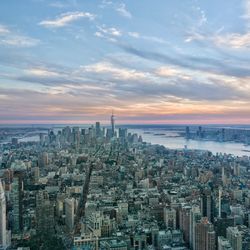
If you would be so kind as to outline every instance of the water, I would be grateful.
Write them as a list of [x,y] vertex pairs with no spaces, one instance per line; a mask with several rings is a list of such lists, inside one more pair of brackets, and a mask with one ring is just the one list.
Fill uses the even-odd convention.
[[[158,130],[130,129],[129,128],[129,132],[134,133],[141,135],[144,141],[149,143],[162,145],[168,148],[173,149],[183,149],[186,145],[188,149],[192,149],[207,150],[212,152],[213,154],[220,153],[232,154],[236,156],[244,156],[242,155],[250,156],[250,152],[246,152],[242,150],[250,150],[250,146],[246,146],[240,143],[226,142],[207,141],[201,140],[188,140],[183,137],[177,137],[178,133],[174,131]],[[150,131],[150,134],[144,133],[146,131]],[[166,134],[164,135],[153,135],[155,134]]]
[[[246,152],[242,150],[250,150],[250,146],[246,146],[240,143],[226,142],[207,141],[201,140],[187,140],[183,137],[179,137],[178,131],[172,131],[174,130],[169,131],[165,130],[149,128],[140,128],[136,129],[129,129],[128,131],[132,133],[136,133],[139,135],[141,135],[144,141],[149,143],[162,145],[168,148],[173,149],[183,149],[186,145],[188,149],[206,150],[210,151],[214,154],[218,153],[227,154],[231,154],[237,156],[241,156],[245,155],[250,157],[250,152]],[[33,135],[29,136],[23,138],[19,140],[20,142],[25,141],[39,141],[39,135]],[[55,133],[64,126],[59,127],[54,127]],[[143,132],[147,132],[150,131],[150,134]],[[157,133],[159,135],[153,135]],[[82,127],[87,127],[86,125]]]

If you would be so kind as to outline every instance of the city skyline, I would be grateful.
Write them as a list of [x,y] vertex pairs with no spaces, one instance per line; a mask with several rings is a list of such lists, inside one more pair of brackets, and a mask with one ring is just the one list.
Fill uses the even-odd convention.
[[179,1],[137,1],[80,1],[74,0],[56,1],[42,0],[8,1],[0,1],[0,124],[90,124],[94,122],[109,123],[109,118],[113,109],[117,124],[249,124],[250,120],[249,106],[250,102],[250,59],[250,0],[214,1],[191,0]]

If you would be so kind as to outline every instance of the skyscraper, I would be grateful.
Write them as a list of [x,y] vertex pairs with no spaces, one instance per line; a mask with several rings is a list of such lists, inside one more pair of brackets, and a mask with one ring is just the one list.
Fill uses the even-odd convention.
[[111,123],[112,137],[115,136],[115,120],[114,115],[112,110],[111,121]]
[[195,248],[195,228],[196,224],[201,218],[201,214],[199,206],[195,205],[193,205],[191,210],[190,213],[190,236],[189,234],[190,239],[189,240],[190,248],[194,250],[198,250],[196,249]]
[[167,207],[165,208],[164,209],[164,217],[165,225],[167,229],[176,229],[176,210],[172,208]]
[[215,250],[216,248],[215,244],[216,242],[215,237],[215,233],[213,225],[209,222],[208,218],[204,217],[196,224],[195,229],[195,249],[200,250]]
[[12,214],[13,218],[12,225],[12,231],[16,234],[20,233],[22,231],[23,223],[23,213],[22,215],[23,209],[23,177],[21,172],[15,172],[11,189],[10,198],[12,206]]
[[184,206],[186,205],[182,206],[179,212],[179,226],[182,231],[183,231],[183,235],[185,242],[189,243],[190,237],[190,218],[191,206]]
[[75,199],[73,198],[69,198],[65,199],[65,220],[66,226],[67,226],[69,231],[72,231],[74,227],[74,223],[75,209]]
[[218,206],[218,217],[221,218],[221,202],[222,190],[223,189],[219,188],[219,193]]
[[204,190],[201,196],[201,212],[203,217],[207,217],[209,221],[213,223],[214,222],[215,210],[215,203],[213,195],[211,191],[209,190]]
[[53,234],[54,232],[54,208],[52,203],[50,202],[48,193],[45,191],[39,191],[36,196],[36,210],[37,226],[37,230],[39,233],[46,234]]
[[6,203],[4,190],[0,179],[0,248],[2,247],[4,250],[7,245],[7,240],[6,223]]
[[100,122],[96,122],[96,123],[95,127],[96,137],[100,137],[101,135],[101,129]]
[[242,248],[242,235],[240,231],[239,231],[237,227],[228,227],[227,230],[226,235],[227,233],[227,238],[231,245],[234,250],[241,250]]

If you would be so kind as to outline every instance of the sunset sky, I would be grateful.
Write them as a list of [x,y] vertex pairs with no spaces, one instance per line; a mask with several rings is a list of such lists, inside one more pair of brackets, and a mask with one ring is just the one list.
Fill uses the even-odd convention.
[[39,124],[90,123],[96,121],[109,122],[109,117],[113,109],[119,124],[157,123],[164,124],[190,123],[203,124],[207,123],[250,124],[250,0],[126,0],[121,1],[69,0],[60,1],[52,0],[0,0],[0,124]]

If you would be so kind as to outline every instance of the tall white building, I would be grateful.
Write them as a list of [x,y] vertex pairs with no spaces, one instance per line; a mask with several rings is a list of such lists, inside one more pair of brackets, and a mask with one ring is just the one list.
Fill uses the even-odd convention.
[[69,199],[68,197],[66,200],[65,198],[65,221],[67,226],[70,231],[72,231],[74,227],[74,223],[75,209],[75,199],[73,198]]
[[0,181],[0,248],[1,248],[5,249],[7,246],[7,239],[6,222],[6,204],[5,195],[1,180]]
[[240,231],[239,231],[237,227],[228,227],[227,230],[226,234],[227,238],[231,245],[233,249],[234,250],[242,250],[242,235]]
[[115,118],[112,110],[111,121],[111,123],[112,137],[116,136],[115,135]]

